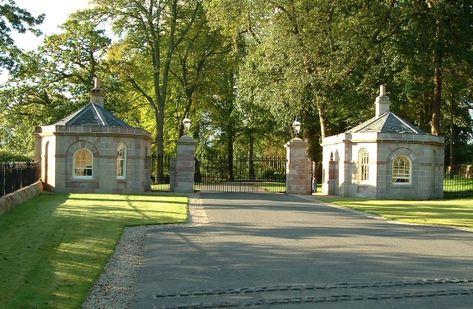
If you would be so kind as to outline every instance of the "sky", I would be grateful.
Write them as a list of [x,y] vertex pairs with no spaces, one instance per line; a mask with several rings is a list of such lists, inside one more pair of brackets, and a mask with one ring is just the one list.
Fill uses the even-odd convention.
[[[18,6],[27,10],[32,14],[36,16],[45,13],[45,19],[42,24],[38,28],[46,35],[59,32],[58,26],[65,22],[70,14],[80,9],[87,8],[89,5],[88,0],[45,0],[41,1],[37,0],[14,0]],[[29,50],[33,49],[42,43],[42,37],[38,38],[31,34],[17,34],[13,36],[17,45],[21,48]]]
[[[58,27],[65,22],[70,14],[80,9],[88,8],[89,4],[89,0],[15,0],[17,6],[25,9],[35,16],[45,13],[45,18],[42,24],[38,28],[43,32],[43,36],[37,37],[30,33],[22,34],[12,33],[12,38],[14,39],[17,46],[25,50],[32,50],[41,44],[45,35],[49,35],[61,31]],[[8,76],[6,73],[0,71],[0,84],[4,83]]]

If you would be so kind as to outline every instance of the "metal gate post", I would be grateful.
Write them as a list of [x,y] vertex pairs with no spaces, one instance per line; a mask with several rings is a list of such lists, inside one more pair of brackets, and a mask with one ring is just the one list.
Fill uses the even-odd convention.
[[286,181],[286,193],[291,194],[311,194],[311,162],[307,156],[307,143],[299,138],[293,138],[287,145]]
[[177,142],[177,146],[176,161],[175,166],[173,192],[188,193],[193,192],[195,167],[195,147],[196,143],[193,138],[187,135],[183,135]]

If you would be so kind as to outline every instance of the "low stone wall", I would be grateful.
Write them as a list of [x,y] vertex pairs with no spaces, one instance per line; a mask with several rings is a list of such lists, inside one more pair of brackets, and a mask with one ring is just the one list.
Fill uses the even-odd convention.
[[18,205],[29,200],[38,194],[43,191],[43,184],[41,181],[37,181],[37,182],[29,186],[23,188],[12,193],[6,195],[0,198],[0,216],[9,211]]

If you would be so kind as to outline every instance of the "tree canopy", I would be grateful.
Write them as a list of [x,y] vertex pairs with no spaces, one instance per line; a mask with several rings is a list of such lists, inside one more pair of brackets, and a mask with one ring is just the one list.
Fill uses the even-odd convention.
[[28,11],[17,6],[13,0],[0,0],[0,68],[12,69],[15,64],[15,60],[21,52],[16,46],[14,41],[11,36],[11,31],[16,31],[20,33],[24,33],[28,31],[38,35],[41,33],[35,28],[44,21],[44,14],[36,17],[32,15]]
[[[17,7],[14,2],[5,0],[0,2],[0,53],[0,66],[15,68],[9,81],[0,91],[0,146],[15,149],[33,149],[31,133],[34,126],[54,122],[87,102],[92,78],[99,75],[106,91],[106,106],[132,125],[143,127],[153,133],[155,153],[159,156],[173,152],[176,139],[183,134],[182,119],[188,114],[193,122],[191,132],[199,142],[199,152],[217,152],[227,156],[229,166],[235,155],[282,154],[282,144],[292,136],[291,124],[296,118],[302,122],[304,136],[310,143],[309,153],[314,161],[321,161],[320,141],[323,137],[343,132],[374,115],[374,101],[379,84],[387,84],[394,112],[435,135],[443,134],[451,145],[446,151],[452,163],[473,160],[464,154],[471,150],[472,124],[473,8],[471,1],[423,0],[408,1],[394,0],[375,1],[359,0],[277,0],[261,1],[239,0],[113,0],[95,0],[93,8],[73,14],[57,34],[49,35],[37,50],[25,54],[14,48],[9,34],[11,30],[25,31],[40,23],[43,17],[34,17]],[[112,25],[113,37],[104,30],[105,25]]]

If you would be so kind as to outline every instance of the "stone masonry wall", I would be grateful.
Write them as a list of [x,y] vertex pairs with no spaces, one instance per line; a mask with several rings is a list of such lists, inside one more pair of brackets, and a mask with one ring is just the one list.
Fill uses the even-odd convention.
[[[378,184],[376,198],[402,199],[435,199],[443,197],[443,163],[444,149],[441,145],[427,144],[414,144],[406,145],[402,143],[384,143],[379,146],[378,153],[379,158],[378,165],[380,172],[378,174]],[[397,184],[392,182],[392,162],[396,155],[406,155],[411,161],[411,183],[407,184]]]
[[37,181],[37,182],[29,186],[23,188],[7,195],[0,197],[0,216],[9,211],[20,204],[29,200],[38,194],[43,191],[43,185],[41,181]]
[[[375,133],[357,134],[348,134],[344,133],[324,139],[323,148],[323,193],[339,195],[383,199],[435,199],[443,197],[443,183],[444,155],[443,138],[426,134]],[[411,183],[392,183],[392,163],[395,156],[400,154],[408,156],[412,163]],[[363,147],[369,151],[369,179],[365,181],[359,181],[358,153]],[[338,169],[338,178],[329,181],[329,163],[331,153]]]
[[[42,168],[46,167],[45,154],[46,143],[49,143],[48,165],[48,173],[42,169],[42,180],[46,180],[46,188],[53,191],[66,193],[70,192],[97,193],[140,193],[149,190],[151,182],[151,164],[147,161],[151,161],[150,139],[147,134],[143,134],[144,130],[132,128],[112,128],[103,132],[91,132],[86,128],[79,132],[77,127],[73,130],[63,134],[64,129],[59,133],[40,133],[42,148]],[[91,151],[93,155],[93,179],[77,179],[73,177],[73,155],[79,148],[85,148]],[[123,142],[126,146],[126,179],[117,179],[117,146]],[[132,133],[141,133],[136,136]]]
[[173,181],[173,191],[175,192],[186,193],[193,192],[194,179],[195,167],[195,145],[196,143],[190,136],[184,135],[177,141],[176,158],[174,174]]
[[298,138],[294,138],[287,144],[287,157],[286,180],[286,193],[291,194],[311,194],[311,180],[310,161],[307,156],[307,144],[302,140]]

